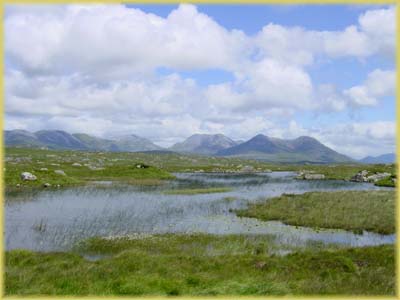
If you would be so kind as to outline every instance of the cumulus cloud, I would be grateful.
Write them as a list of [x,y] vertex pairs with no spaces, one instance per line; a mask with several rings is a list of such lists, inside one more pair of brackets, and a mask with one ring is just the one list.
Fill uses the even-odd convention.
[[367,78],[364,84],[352,87],[350,89],[344,90],[343,94],[348,97],[349,103],[354,106],[374,106],[378,104],[379,98],[390,95],[394,95],[395,91],[395,72],[391,70],[383,70],[377,69],[370,73],[369,73]]
[[242,56],[246,51],[246,37],[243,32],[236,30],[228,31],[206,15],[198,12],[194,5],[181,5],[166,18],[162,18],[153,14],[147,14],[140,10],[128,8],[121,5],[99,5],[85,6],[71,5],[55,9],[53,14],[47,6],[44,15],[38,14],[37,10],[19,10],[9,13],[4,21],[7,34],[5,46],[8,58],[17,63],[26,71],[38,73],[50,73],[79,72],[98,76],[106,72],[108,78],[125,76],[137,72],[148,72],[158,67],[170,67],[180,69],[205,68],[218,68],[231,69],[240,62]]
[[[394,7],[368,10],[360,16],[355,24],[340,31],[320,31],[268,23],[255,35],[248,35],[240,30],[228,30],[192,5],[181,5],[165,18],[121,5],[55,5],[49,6],[7,5],[5,16],[6,99],[5,103],[6,127],[36,130],[44,128],[63,129],[73,132],[81,131],[102,136],[131,133],[142,135],[165,145],[178,141],[193,133],[223,133],[243,140],[259,132],[279,137],[292,137],[309,133],[318,134],[315,130],[306,129],[292,119],[297,113],[312,112],[331,113],[377,105],[382,97],[394,94],[395,71],[378,69],[366,75],[366,81],[339,91],[333,83],[315,84],[309,72],[314,65],[344,57],[363,59],[374,56],[393,57],[395,46],[395,26]],[[220,70],[229,72],[233,78],[222,82],[203,85],[181,71]],[[355,136],[366,136],[368,131],[352,128]],[[336,139],[328,133],[318,135],[330,143]],[[161,75],[159,69],[168,69],[167,75]],[[375,134],[372,139],[383,139]],[[391,131],[379,125],[386,133]]]

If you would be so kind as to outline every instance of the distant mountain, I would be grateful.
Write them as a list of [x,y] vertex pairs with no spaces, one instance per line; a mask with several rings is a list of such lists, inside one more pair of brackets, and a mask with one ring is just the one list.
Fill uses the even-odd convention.
[[396,159],[395,154],[393,153],[387,153],[389,154],[385,154],[374,157],[372,156],[368,156],[358,161],[361,163],[366,164],[390,164],[395,163]]
[[[55,149],[85,150],[92,151],[113,151],[159,153],[169,153],[173,152],[186,153],[255,159],[272,162],[291,163],[331,163],[354,162],[352,159],[327,147],[314,138],[305,136],[290,140],[273,138],[260,134],[243,143],[231,139],[221,134],[210,135],[206,134],[194,134],[184,141],[166,149],[156,145],[149,140],[132,134],[115,138],[105,139],[82,133],[71,134],[60,130],[42,130],[34,133],[22,130],[5,131],[5,146],[29,147]],[[394,162],[394,154],[387,154],[391,157],[384,156],[377,158],[364,158],[368,163],[383,162]]]
[[193,153],[207,155],[212,155],[220,151],[237,145],[237,143],[231,139],[221,134],[210,135],[208,134],[194,134],[181,143],[178,143],[169,148],[169,150],[177,152],[186,153]]
[[33,133],[22,130],[13,130],[9,131],[5,131],[5,142],[6,146],[12,146],[29,147],[55,149],[85,150],[100,151],[124,151],[129,152],[146,151],[162,150],[164,149],[154,144],[150,140],[133,135],[119,137],[114,140],[108,139],[104,139],[81,133],[71,134],[64,131],[56,130],[44,130]]
[[83,150],[87,149],[86,145],[81,141],[67,132],[59,130],[42,130],[34,133],[38,141],[42,144],[52,149],[76,149]]
[[27,147],[38,147],[45,146],[38,139],[35,134],[24,130],[5,130],[4,132],[4,136],[5,144],[8,146],[12,146],[23,145]]
[[112,140],[95,137],[87,134],[81,133],[72,134],[72,136],[76,138],[82,142],[86,147],[88,150],[103,151],[121,151],[114,141]]
[[274,162],[307,163],[317,163],[349,162],[353,160],[345,155],[340,154],[324,145],[317,140],[311,137],[304,136],[291,140],[277,139],[260,134],[241,144],[216,152],[218,156],[233,156]]
[[163,148],[159,146],[156,145],[149,140],[135,135],[125,135],[127,136],[122,136],[115,139],[115,142],[117,146],[121,151],[132,152],[143,151],[147,151],[162,150]]

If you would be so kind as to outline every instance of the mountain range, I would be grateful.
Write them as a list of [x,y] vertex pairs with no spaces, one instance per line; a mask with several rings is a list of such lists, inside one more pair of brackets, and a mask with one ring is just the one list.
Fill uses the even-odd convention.
[[[177,143],[169,148],[163,148],[153,143],[149,140],[132,134],[108,139],[101,138],[82,133],[71,134],[60,130],[42,130],[33,133],[25,130],[5,130],[5,146],[30,147],[52,149],[86,150],[90,151],[137,152],[149,151],[158,153],[171,152],[206,155],[255,159],[272,162],[293,163],[333,163],[358,162],[327,147],[314,138],[306,136],[302,136],[295,139],[278,139],[259,134],[246,141],[236,141],[221,134],[194,134],[182,142]],[[393,162],[392,157],[383,155],[379,158],[367,157],[359,162],[363,163],[380,163],[384,160]]]
[[122,136],[114,139],[104,139],[81,133],[72,134],[59,130],[43,130],[32,133],[24,130],[13,130],[9,131],[5,131],[5,142],[6,146],[16,146],[31,147],[53,149],[88,150],[95,151],[122,151],[129,152],[146,151],[161,150],[162,148],[154,144],[147,139],[133,135]]
[[168,149],[172,151],[184,153],[192,153],[209,155],[213,155],[219,152],[219,151],[233,147],[239,144],[241,142],[237,142],[221,134],[210,135],[208,134],[194,134],[181,143],[177,143]]
[[387,153],[389,154],[385,154],[373,157],[374,156],[368,156],[358,161],[361,163],[366,164],[390,164],[395,163],[396,159],[395,157],[395,153]]

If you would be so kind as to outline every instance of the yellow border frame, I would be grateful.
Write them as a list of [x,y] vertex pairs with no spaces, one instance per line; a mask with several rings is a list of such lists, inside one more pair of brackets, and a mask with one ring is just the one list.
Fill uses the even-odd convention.
[[[205,4],[242,4],[246,5],[259,4],[281,4],[285,5],[298,4],[319,4],[323,5],[330,4],[357,5],[396,5],[396,150],[397,174],[400,174],[400,169],[398,160],[400,153],[400,142],[399,138],[400,132],[400,126],[398,120],[400,116],[399,92],[400,80],[400,75],[397,71],[400,60],[400,1],[393,0],[389,1],[381,0],[276,0],[219,0],[215,1],[209,0],[176,1],[170,0],[155,0],[145,1],[129,0],[125,1],[111,0],[7,0],[0,0],[0,17],[2,21],[0,23],[0,49],[2,54],[0,60],[0,66],[3,76],[0,77],[0,88],[1,96],[0,115],[4,116],[4,98],[5,93],[4,86],[4,9],[5,5],[24,4],[94,4],[98,3],[111,4],[177,4],[182,3]],[[299,296],[285,296],[281,297],[273,296],[229,296],[207,297],[179,296],[181,297],[127,297],[89,296],[85,297],[79,296],[33,296],[35,297],[12,296],[4,297],[4,251],[0,251],[0,295],[1,299],[86,299],[90,300],[101,299],[168,299],[172,298],[189,299],[254,299],[256,300],[263,299],[329,299],[333,300],[340,299],[356,300],[385,299],[400,299],[400,282],[399,278],[400,270],[400,251],[398,239],[398,234],[400,227],[400,205],[398,188],[396,188],[396,240],[395,244],[396,250],[396,296]],[[2,147],[0,147],[0,177],[3,179],[4,145],[3,147],[4,118],[0,118],[0,139]],[[1,228],[4,229],[4,199],[1,193],[2,206],[0,204],[0,216]],[[2,250],[3,248],[3,230],[0,230],[0,244]],[[3,191],[3,180],[0,181],[0,190]]]

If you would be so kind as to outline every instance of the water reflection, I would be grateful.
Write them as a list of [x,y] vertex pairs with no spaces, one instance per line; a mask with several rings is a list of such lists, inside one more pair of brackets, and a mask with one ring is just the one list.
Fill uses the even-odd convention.
[[[230,210],[244,208],[249,201],[253,202],[285,193],[303,193],[309,191],[348,190],[363,190],[380,189],[371,184],[340,181],[300,181],[294,179],[294,172],[275,172],[255,174],[209,174],[203,173],[175,174],[178,179],[159,186],[130,186],[110,183],[63,190],[45,190],[39,193],[30,193],[14,195],[5,195],[8,200],[5,207],[6,223],[6,249],[25,248],[42,251],[57,250],[67,250],[76,242],[87,237],[98,236],[121,235],[140,232],[149,233],[164,233],[173,232],[177,233],[196,232],[219,234],[276,234],[276,241],[284,245],[302,245],[312,241],[319,241],[325,243],[337,243],[354,246],[371,245],[394,242],[395,235],[385,236],[366,232],[360,235],[338,230],[325,230],[317,231],[310,229],[284,225],[279,222],[262,222],[252,219],[236,217]],[[163,192],[173,189],[202,188],[205,187],[233,187],[232,191],[224,193],[189,195],[168,195]],[[15,197],[30,201],[13,201]]]

